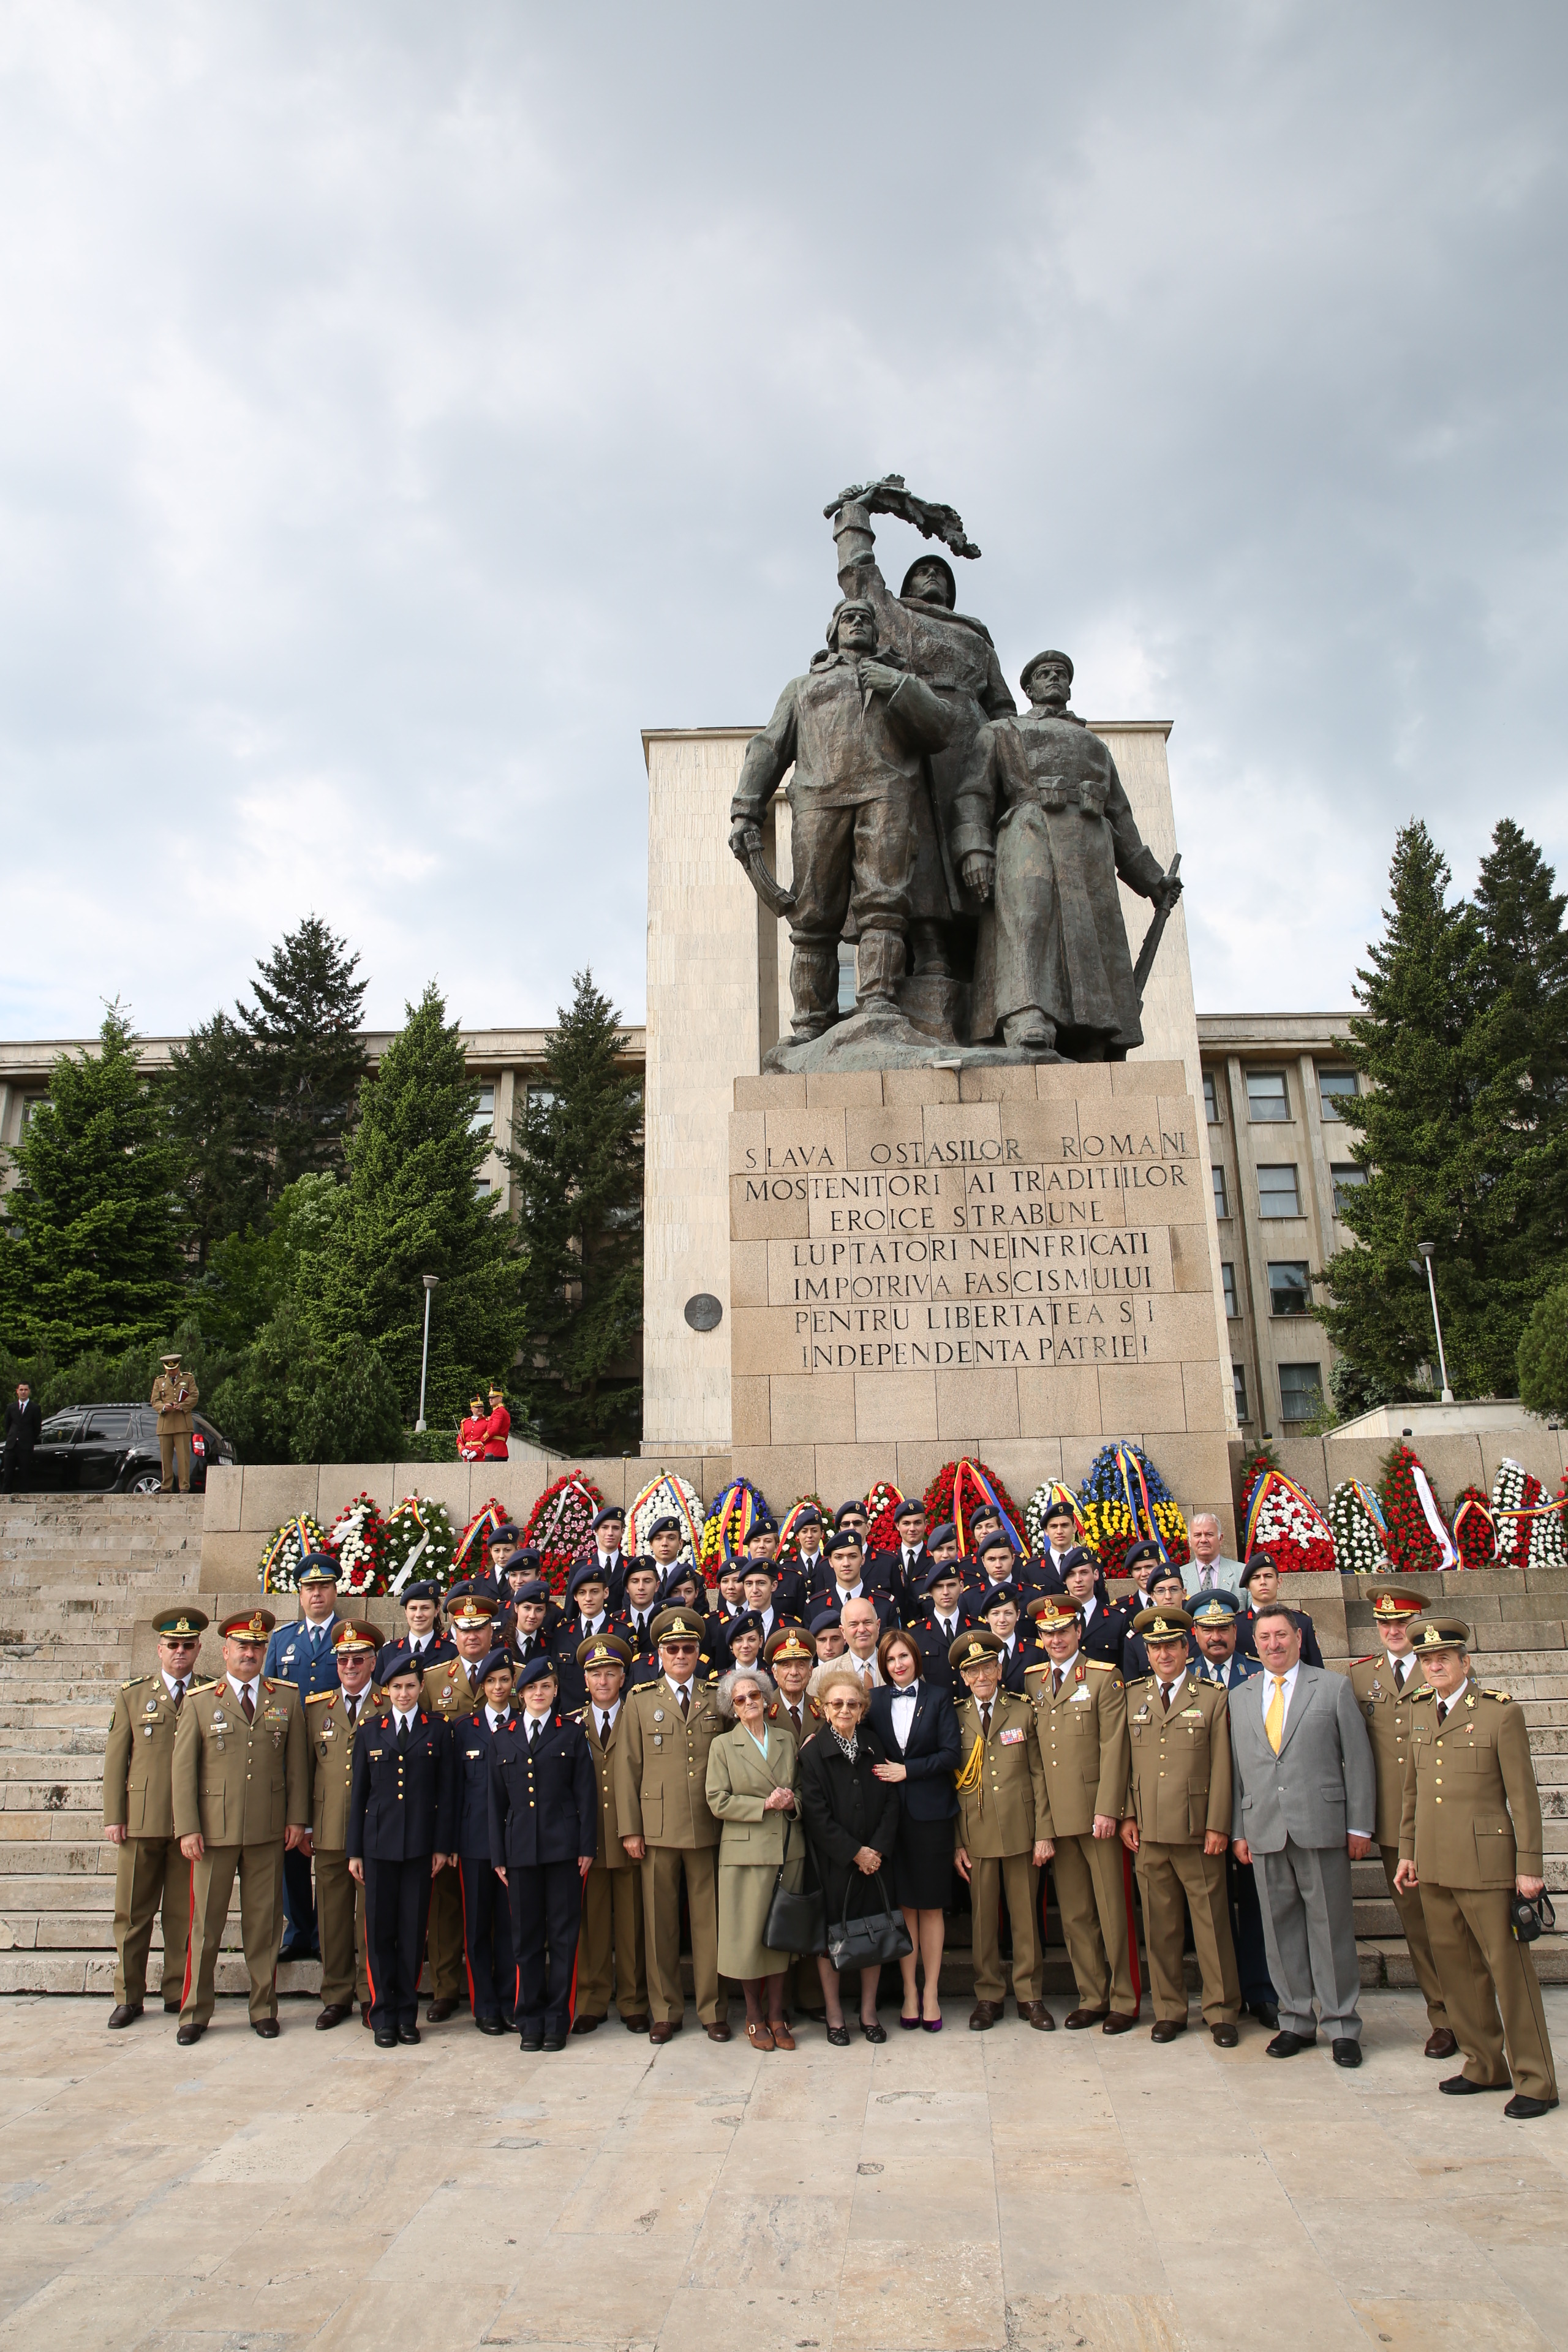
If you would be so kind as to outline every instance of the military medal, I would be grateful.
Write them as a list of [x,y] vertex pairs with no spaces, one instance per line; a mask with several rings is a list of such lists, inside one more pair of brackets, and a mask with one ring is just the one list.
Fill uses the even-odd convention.
[[155,1698],[151,1698],[146,1702],[145,1713],[149,1716],[156,1715],[158,1703]]

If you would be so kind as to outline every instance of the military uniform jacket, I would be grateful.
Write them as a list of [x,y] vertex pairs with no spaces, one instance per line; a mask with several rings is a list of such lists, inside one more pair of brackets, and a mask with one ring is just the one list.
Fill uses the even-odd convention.
[[973,1857],[997,1858],[1029,1852],[1035,1843],[1054,1835],[1039,1749],[1034,1735],[1034,1710],[1027,1697],[999,1686],[992,1704],[989,1738],[982,1745],[981,1710],[967,1693],[956,1706],[963,1760],[958,1789],[959,1809],[958,1841]]
[[362,1720],[354,1743],[350,1798],[347,1850],[350,1857],[379,1862],[402,1862],[455,1851],[453,1743],[448,1726],[423,1706],[412,1713],[406,1736],[399,1738],[396,1714],[388,1703]]
[[455,1652],[444,1662],[429,1668],[424,1676],[419,1705],[449,1724],[474,1712],[482,1703],[481,1694],[473,1687],[464,1663]]
[[327,1622],[324,1639],[319,1650],[312,1644],[310,1622],[301,1617],[289,1624],[277,1627],[268,1640],[263,1672],[295,1682],[303,1698],[337,1685],[339,1678],[331,1642],[331,1630],[340,1621],[335,1617]]
[[1043,1761],[1052,1829],[1043,1833],[1058,1836],[1089,1836],[1097,1814],[1121,1819],[1126,1815],[1129,1769],[1126,1691],[1120,1672],[1101,1662],[1086,1658],[1080,1650],[1068,1667],[1061,1692],[1053,1698],[1051,1662],[1026,1670],[1026,1681],[1036,1704],[1036,1730]]
[[[116,1696],[105,1752],[103,1788],[104,1827],[123,1826],[132,1837],[167,1839],[174,1835],[172,1772],[176,1727],[180,1717],[160,1672],[124,1682]],[[185,1705],[197,1691],[212,1687],[209,1680],[187,1683]]]
[[1428,1688],[1412,1704],[1399,1843],[1401,1859],[1414,1860],[1419,1878],[1442,1887],[1462,1889],[1511,1888],[1517,1876],[1542,1877],[1542,1828],[1540,1801],[1522,1711],[1505,1693],[1480,1689],[1472,1679],[1455,1696],[1444,1724],[1438,1725],[1436,1696]]
[[454,1849],[467,1858],[489,1858],[490,1848],[490,1815],[489,1794],[491,1756],[495,1741],[506,1732],[512,1712],[510,1708],[496,1732],[491,1731],[489,1715],[482,1704],[472,1716],[458,1718],[452,1725],[455,1783],[455,1813]]
[[642,1836],[649,1845],[691,1850],[719,1844],[721,1825],[708,1806],[705,1795],[708,1752],[713,1741],[730,1727],[718,1710],[710,1688],[700,1680],[700,1668],[691,1685],[689,1716],[685,1719],[668,1677],[635,1687],[628,1696],[621,1721],[615,1759],[616,1808],[621,1836]]
[[1387,1655],[1381,1650],[1373,1656],[1354,1662],[1349,1678],[1366,1723],[1376,1770],[1376,1816],[1374,1834],[1380,1846],[1398,1845],[1403,1806],[1405,1767],[1408,1753],[1412,1703],[1426,1687],[1417,1659],[1409,1656],[1410,1675],[1402,1693]]
[[531,1867],[594,1856],[597,1832],[596,1780],[586,1738],[580,1724],[553,1711],[543,1718],[543,1727],[531,1745],[527,1737],[527,1712],[518,1712],[497,1735],[491,1746],[489,1786],[489,1853],[494,1867]]
[[[375,1685],[383,1686],[388,1679],[392,1664],[396,1657],[412,1654],[411,1638],[405,1633],[386,1642],[377,1654],[374,1674]],[[418,1654],[418,1662],[424,1671],[457,1656],[456,1644],[448,1634],[436,1634],[426,1648]]]
[[254,1722],[248,1725],[227,1678],[187,1695],[175,1732],[172,1775],[175,1835],[199,1833],[210,1847],[244,1846],[281,1841],[288,1826],[305,1826],[310,1821],[309,1762],[304,1711],[294,1684],[263,1675],[259,1679]]
[[357,1724],[352,1728],[347,1721],[347,1696],[338,1686],[306,1700],[306,1727],[310,1772],[310,1814],[313,1849],[333,1854],[346,1852],[353,1751],[359,1723],[385,1708],[384,1696],[373,1685],[361,1694]]
[[159,1415],[157,1427],[160,1434],[190,1434],[194,1428],[194,1409],[199,1399],[198,1384],[191,1372],[181,1370],[173,1375],[161,1371],[153,1383],[149,1401]]
[[1197,1845],[1209,1832],[1229,1836],[1232,1809],[1228,1697],[1217,1685],[1202,1682],[1190,1668],[1173,1687],[1168,1714],[1162,1706],[1157,1676],[1126,1685],[1131,1805],[1141,1838],[1159,1844]]
[[616,1792],[615,1754],[624,1735],[627,1708],[627,1693],[623,1684],[622,1700],[610,1731],[607,1744],[601,1742],[598,1730],[599,1711],[590,1704],[575,1717],[584,1731],[595,1777],[598,1831],[595,1861],[601,1866],[614,1870],[635,1868],[622,1843]]

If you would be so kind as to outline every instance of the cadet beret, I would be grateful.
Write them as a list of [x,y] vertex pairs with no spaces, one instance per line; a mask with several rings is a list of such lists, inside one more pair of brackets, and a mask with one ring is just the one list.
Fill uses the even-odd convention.
[[597,1555],[579,1559],[573,1568],[568,1582],[568,1596],[574,1596],[581,1587],[590,1582],[608,1585],[608,1572]]
[[519,1690],[534,1682],[548,1677],[553,1679],[557,1677],[557,1670],[553,1656],[542,1652],[521,1664],[518,1670],[513,1688]]
[[218,1629],[222,1638],[255,1643],[263,1643],[274,1629],[277,1620],[271,1612],[258,1607],[252,1607],[235,1613],[222,1622]]
[[957,1530],[952,1522],[942,1522],[929,1530],[926,1540],[929,1550],[934,1550],[946,1544],[957,1543]]
[[1414,1647],[1420,1652],[1445,1650],[1468,1650],[1470,1642],[1469,1629],[1464,1621],[1453,1617],[1426,1619],[1414,1637]]
[[1215,1589],[1194,1598],[1195,1604],[1191,1612],[1194,1626],[1216,1626],[1232,1623],[1240,1613],[1240,1605],[1237,1597],[1226,1591]]
[[1067,1594],[1047,1594],[1030,1604],[1026,1613],[1035,1622],[1037,1632],[1063,1631],[1070,1624],[1076,1626],[1081,1622],[1082,1611],[1079,1603]]
[[595,1530],[601,1527],[612,1523],[624,1524],[625,1513],[621,1507],[606,1505],[596,1514],[592,1522],[592,1527]]
[[956,1671],[999,1657],[1003,1646],[995,1636],[985,1631],[972,1629],[959,1634],[949,1647],[949,1662]]
[[334,1655],[343,1652],[366,1650],[378,1651],[381,1645],[381,1638],[377,1628],[367,1621],[341,1621],[334,1630],[331,1646]]
[[759,1536],[778,1533],[777,1523],[770,1517],[764,1514],[758,1517],[753,1522],[749,1533],[748,1541]]
[[1278,1567],[1272,1554],[1266,1549],[1260,1548],[1252,1553],[1244,1569],[1238,1582],[1244,1591],[1248,1589],[1255,1570],[1259,1567],[1273,1569],[1278,1574]]
[[424,1672],[412,1652],[400,1651],[393,1657],[380,1679],[384,1687],[404,1675],[411,1675],[422,1682]]
[[998,1550],[1005,1552],[1011,1557],[1013,1548],[1005,1534],[998,1530],[984,1538],[977,1548],[978,1556],[984,1558]]
[[298,1586],[323,1583],[337,1584],[339,1573],[338,1564],[331,1555],[320,1552],[306,1554],[301,1560],[296,1580]]
[[1059,1517],[1065,1517],[1076,1523],[1076,1515],[1072,1503],[1064,1496],[1056,1496],[1049,1503],[1043,1515],[1043,1522],[1047,1526]]
[[808,1506],[798,1511],[794,1523],[795,1530],[807,1526],[820,1527],[822,1523],[821,1513],[814,1507]]
[[664,1580],[659,1598],[665,1603],[670,1603],[677,1591],[688,1585],[693,1587],[700,1597],[702,1591],[702,1580],[697,1569],[689,1562],[675,1562]]
[[777,1657],[802,1659],[814,1659],[816,1654],[816,1641],[809,1632],[795,1624],[775,1628],[763,1645],[763,1659],[771,1664]]
[[1017,1587],[1009,1580],[997,1582],[984,1595],[979,1604],[981,1613],[985,1614],[995,1605],[1002,1602],[1010,1602],[1016,1606],[1022,1607],[1022,1594]]
[[924,1506],[918,1498],[910,1497],[904,1500],[897,1507],[893,1515],[895,1523],[900,1523],[912,1517],[924,1517]]
[[[498,1603],[493,1594],[467,1586],[454,1587],[448,1596],[448,1622],[455,1627],[469,1629],[480,1624],[488,1624],[496,1613]],[[453,1606],[453,1595],[457,1596]]]
[[1133,1630],[1147,1642],[1184,1638],[1192,1631],[1193,1619],[1184,1608],[1161,1606],[1140,1611],[1133,1619]]
[[831,1605],[814,1615],[809,1622],[809,1632],[815,1637],[819,1636],[824,1631],[840,1626],[841,1612],[837,1605]]
[[397,1597],[405,1605],[409,1602],[421,1601],[438,1601],[440,1595],[439,1586],[432,1580],[424,1580],[411,1583],[405,1587]]
[[772,1559],[763,1558],[748,1561],[744,1564],[743,1574],[746,1579],[755,1575],[764,1575],[775,1582],[779,1572],[779,1563]]
[[617,1664],[625,1670],[632,1664],[632,1652],[629,1644],[620,1636],[612,1633],[605,1632],[588,1637],[578,1644],[575,1653],[576,1663],[581,1667],[598,1666]]
[[187,1607],[180,1607],[166,1611],[153,1620],[153,1629],[159,1636],[168,1638],[195,1637],[207,1627],[209,1620],[201,1611]]
[[927,1596],[931,1595],[937,1585],[945,1580],[962,1580],[963,1567],[961,1562],[956,1559],[935,1564],[922,1582],[921,1591]]
[[492,1549],[497,1543],[503,1543],[515,1548],[521,1539],[519,1530],[513,1523],[504,1522],[493,1528],[489,1540]]
[[1081,1545],[1074,1545],[1063,1555],[1059,1570],[1064,1574],[1083,1565],[1090,1565],[1099,1574],[1100,1564],[1097,1555],[1088,1547]]
[[853,1513],[865,1515],[865,1504],[859,1497],[853,1497],[839,1506],[834,1516],[836,1525],[842,1520],[846,1515]]
[[525,1602],[549,1601],[549,1586],[541,1579],[526,1579],[514,1589],[512,1596],[513,1603],[520,1605]]
[[753,1610],[742,1610],[730,1619],[723,1628],[726,1642],[731,1642],[736,1638],[750,1633],[763,1634],[763,1629],[761,1614]]
[[477,1685],[481,1691],[485,1683],[491,1675],[503,1669],[515,1673],[516,1662],[504,1647],[496,1647],[488,1652],[477,1669],[475,1679]]
[[1130,1547],[1125,1556],[1124,1566],[1130,1570],[1144,1561],[1159,1562],[1162,1557],[1160,1546],[1149,1539],[1142,1539]]
[[648,1540],[665,1532],[681,1533],[681,1523],[675,1514],[665,1514],[656,1518],[647,1530]]
[[857,1531],[851,1528],[842,1528],[836,1526],[827,1540],[826,1549],[830,1556],[835,1553],[848,1549],[858,1551],[862,1549],[861,1540]]
[[655,1642],[696,1640],[700,1644],[706,1628],[700,1612],[679,1606],[662,1610],[653,1621],[651,1630]]
[[531,1567],[537,1570],[542,1563],[542,1556],[538,1547],[520,1544],[515,1549],[507,1565],[510,1570]]
[[1381,1622],[1398,1622],[1421,1612],[1425,1606],[1425,1596],[1414,1587],[1394,1584],[1370,1586],[1373,1618]]

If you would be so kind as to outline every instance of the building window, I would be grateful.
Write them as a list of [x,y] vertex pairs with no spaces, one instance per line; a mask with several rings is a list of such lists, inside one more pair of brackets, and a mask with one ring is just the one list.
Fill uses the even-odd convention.
[[1315,1362],[1283,1363],[1279,1367],[1282,1418],[1287,1424],[1311,1420],[1321,1412],[1323,1404],[1321,1368]]
[[1238,1423],[1245,1424],[1249,1419],[1247,1404],[1247,1380],[1245,1368],[1241,1365],[1233,1363],[1233,1381],[1237,1416]]
[[1365,1171],[1353,1163],[1332,1163],[1331,1170],[1334,1191],[1335,1215],[1342,1215],[1348,1194],[1364,1187],[1367,1180]]
[[1268,1262],[1268,1268],[1271,1316],[1302,1316],[1309,1311],[1310,1301],[1310,1270],[1306,1261]]
[[492,1181],[489,1174],[479,1173],[475,1180],[475,1195],[480,1198],[488,1197],[492,1192]]
[[1212,1176],[1216,1218],[1225,1219],[1229,1216],[1225,1171],[1222,1166],[1216,1163],[1212,1167]]
[[1285,1076],[1282,1072],[1248,1071],[1247,1077],[1249,1118],[1255,1122],[1286,1122],[1290,1118]]
[[469,1122],[470,1133],[492,1133],[494,1129],[495,1090],[493,1084],[479,1087],[478,1102]]
[[1353,1098],[1359,1091],[1356,1072],[1350,1070],[1320,1068],[1318,1072],[1321,1114],[1324,1119],[1338,1120],[1341,1115],[1338,1104],[1345,1098]]
[[1292,1164],[1260,1165],[1258,1171],[1260,1216],[1265,1219],[1296,1218],[1300,1214],[1296,1167]]
[[1226,1315],[1228,1318],[1237,1318],[1239,1315],[1234,1265],[1228,1261],[1221,1265],[1222,1287]]
[[541,1111],[546,1110],[555,1103],[556,1096],[553,1089],[541,1085],[530,1085],[527,1089],[527,1097],[530,1108]]
[[1214,1072],[1205,1071],[1203,1075],[1203,1084],[1205,1118],[1208,1123],[1216,1124],[1219,1120],[1216,1082]]

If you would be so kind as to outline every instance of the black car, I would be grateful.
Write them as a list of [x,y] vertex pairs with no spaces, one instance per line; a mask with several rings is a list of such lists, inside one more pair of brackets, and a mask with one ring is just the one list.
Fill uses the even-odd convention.
[[[26,1486],[39,1491],[84,1490],[149,1494],[161,1488],[162,1474],[157,1412],[148,1404],[110,1403],[68,1408],[45,1419]],[[234,1448],[210,1422],[196,1412],[191,1439],[193,1491],[204,1491],[208,1464],[231,1465],[236,1459]]]

